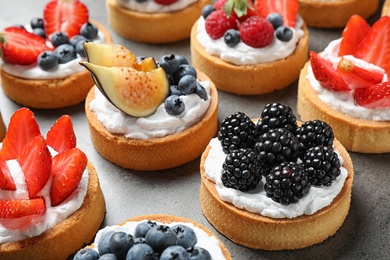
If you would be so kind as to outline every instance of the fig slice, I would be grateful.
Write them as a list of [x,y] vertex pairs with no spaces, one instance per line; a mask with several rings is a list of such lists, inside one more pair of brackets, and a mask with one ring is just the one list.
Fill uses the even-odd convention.
[[88,62],[97,65],[108,67],[133,67],[137,68],[138,64],[137,57],[129,50],[122,45],[114,44],[101,43],[85,42],[84,47],[87,57]]

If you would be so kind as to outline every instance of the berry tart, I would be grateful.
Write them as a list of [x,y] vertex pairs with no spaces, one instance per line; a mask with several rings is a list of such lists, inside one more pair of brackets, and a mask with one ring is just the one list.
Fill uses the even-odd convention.
[[390,0],[386,0],[383,5],[382,10],[382,11],[381,15],[383,16],[387,15],[388,17],[390,14]]
[[253,95],[266,93],[286,87],[298,79],[300,69],[303,67],[308,58],[308,31],[302,19],[297,15],[298,9],[298,0],[285,1],[281,0],[273,1],[258,0],[255,5],[249,0],[219,0],[213,5],[206,6],[202,11],[202,15],[193,26],[191,33],[191,56],[193,66],[202,71],[206,71],[219,90],[241,95]]
[[310,60],[303,69],[299,78],[297,108],[302,120],[321,119],[331,125],[337,138],[347,150],[362,153],[383,153],[390,152],[390,83],[389,79],[390,71],[390,46],[389,42],[390,28],[390,16],[382,16],[372,27],[360,16],[354,15],[350,19],[345,28],[340,39],[331,42],[322,53],[318,54],[314,52],[310,52]]
[[380,0],[324,0],[320,1],[316,0],[299,0],[300,7],[299,9],[299,13],[309,27],[330,28],[342,28],[346,25],[348,21],[351,16],[356,14],[361,16],[367,18],[372,15],[378,10]]
[[90,129],[92,141],[97,151],[106,159],[122,167],[138,170],[160,170],[178,166],[193,160],[199,156],[207,145],[210,139],[216,134],[218,126],[218,98],[217,91],[212,81],[203,73],[194,69],[183,56],[171,54],[162,56],[157,64],[153,57],[143,58],[139,62],[134,54],[122,46],[113,44],[104,44],[86,43],[85,47],[89,62],[81,63],[90,70],[97,87],[91,90],[86,99],[85,109]]
[[101,257],[117,257],[114,259],[206,259],[231,260],[232,258],[224,244],[210,231],[200,224],[189,219],[171,215],[155,214],[133,217],[118,225],[110,226],[104,228],[99,231],[96,236],[93,244],[78,251],[73,258],[74,260],[88,259],[84,257],[88,256],[95,257],[90,259],[98,259]]
[[208,220],[215,228],[234,242],[250,248],[268,250],[280,250],[304,248],[321,242],[335,234],[343,223],[349,211],[353,178],[353,166],[349,154],[334,137],[331,127],[323,121],[317,120],[304,122],[298,125],[291,108],[281,103],[272,103],[265,107],[259,120],[252,120],[242,112],[236,112],[223,120],[217,138],[213,138],[201,158],[201,175],[200,198],[201,209]]
[[106,0],[106,4],[108,13],[108,20],[113,30],[122,36],[136,41],[148,43],[158,44],[174,42],[189,38],[192,25],[200,15],[203,7],[212,2],[209,0]]
[[78,104],[84,100],[93,83],[87,70],[79,66],[78,62],[86,58],[83,48],[83,41],[112,42],[111,33],[102,25],[95,21],[90,21],[87,6],[77,0],[51,0],[45,7],[42,18],[38,17],[32,18],[30,24],[24,25],[7,27],[0,34],[1,60],[1,84],[4,92],[9,98],[23,106],[42,109],[62,108]]
[[58,119],[47,133],[46,138],[43,137],[33,113],[28,108],[21,108],[12,115],[6,135],[2,143],[0,155],[0,259],[65,259],[85,244],[90,242],[100,227],[105,213],[105,202],[100,186],[96,170],[81,150],[76,147],[76,139],[73,129],[71,118],[65,115]]

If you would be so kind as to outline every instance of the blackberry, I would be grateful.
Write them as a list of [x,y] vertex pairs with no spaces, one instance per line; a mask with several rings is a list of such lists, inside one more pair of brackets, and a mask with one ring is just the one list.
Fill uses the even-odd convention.
[[317,186],[329,186],[340,174],[340,168],[341,164],[338,155],[334,152],[333,147],[329,146],[316,146],[307,150],[303,158],[303,162],[305,170],[309,176],[310,184]]
[[302,124],[302,126],[297,129],[295,134],[298,140],[305,145],[306,149],[316,146],[332,146],[334,139],[334,134],[331,126],[324,122],[320,120],[315,120],[311,121],[307,121]]
[[228,154],[223,165],[222,182],[225,187],[232,188],[242,191],[248,191],[256,188],[262,177],[260,172],[261,166],[260,161],[257,159],[256,154],[252,149],[246,148],[244,149],[240,149]]
[[226,154],[232,152],[241,148],[253,148],[256,141],[257,141],[259,134],[256,125],[247,115],[242,112],[237,112],[230,115],[224,119],[219,130],[218,134],[218,138],[221,143],[223,150]]
[[273,168],[270,172],[266,177],[266,182],[264,186],[264,189],[268,197],[277,202],[283,205],[288,205],[296,202],[307,194],[310,188],[310,184],[308,175],[303,169],[302,165],[295,162],[285,162]]
[[261,114],[261,120],[258,121],[257,125],[260,133],[264,133],[269,131],[271,129],[284,128],[293,133],[294,133],[297,128],[296,116],[294,114],[293,110],[289,106],[279,103],[271,103],[266,105]]

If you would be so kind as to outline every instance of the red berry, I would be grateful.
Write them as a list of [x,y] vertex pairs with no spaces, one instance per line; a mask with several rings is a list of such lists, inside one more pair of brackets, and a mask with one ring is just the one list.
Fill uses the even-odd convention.
[[48,132],[46,139],[47,144],[59,153],[69,149],[76,147],[76,137],[73,129],[73,125],[71,119],[69,115],[64,115],[58,119]]
[[169,5],[174,3],[178,1],[179,0],[153,0],[157,3],[163,5]]
[[341,56],[345,55],[354,54],[359,44],[365,36],[368,31],[369,31],[370,27],[366,20],[358,15],[354,15],[352,16],[351,16],[347,24],[342,33],[342,35],[339,52],[338,55]]
[[259,48],[267,46],[271,44],[274,38],[274,30],[272,24],[267,21],[263,18],[259,16],[252,16],[245,20],[241,25],[239,30],[241,39],[244,43],[254,48]]
[[217,0],[214,4],[214,8],[217,10],[223,10],[225,5],[228,0]]
[[217,10],[208,15],[205,22],[205,27],[206,31],[208,34],[212,39],[216,39],[221,38],[228,29],[237,29],[237,23],[236,19],[232,16],[228,18],[223,10]]
[[390,107],[390,81],[386,81],[388,82],[384,82],[365,88],[361,88],[357,89],[354,91],[354,95],[355,101],[357,105],[362,106],[369,108],[385,108]]
[[296,19],[298,12],[299,5],[298,0],[256,0],[255,2],[260,14],[263,18],[266,18],[268,14],[275,13],[279,13],[283,18],[283,24],[287,26],[294,27],[295,27]]
[[11,190],[15,191],[16,190],[16,186],[12,178],[10,170],[7,164],[6,165],[6,161],[1,158],[0,159],[0,189],[7,190]]
[[0,218],[18,218],[31,215],[43,215],[46,210],[45,201],[43,197],[40,197],[35,199],[29,199],[7,200],[0,200]]

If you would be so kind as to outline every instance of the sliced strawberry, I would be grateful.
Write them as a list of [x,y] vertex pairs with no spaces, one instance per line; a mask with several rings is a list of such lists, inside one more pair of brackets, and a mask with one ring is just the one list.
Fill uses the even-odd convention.
[[38,124],[34,115],[30,109],[26,108],[21,108],[14,113],[11,118],[2,146],[0,153],[0,156],[5,160],[16,159],[18,154],[22,150],[23,146],[27,144],[31,139],[40,134],[40,130]]
[[51,205],[55,206],[59,204],[69,197],[72,193],[78,186],[81,179],[83,173],[87,165],[88,160],[86,155],[82,151],[77,148],[73,148],[65,151],[56,155],[53,159],[53,163],[52,172],[53,179],[51,188],[50,193],[51,201]]
[[37,58],[41,52],[52,49],[46,45],[46,40],[39,36],[33,34],[27,31],[23,28],[15,27],[7,27],[0,35],[0,45],[2,53],[2,58],[5,63],[24,65],[29,65],[37,62]]
[[312,50],[310,53],[310,60],[313,73],[315,77],[321,84],[325,88],[334,91],[349,91],[350,89],[341,76],[339,72],[334,69],[332,65],[329,61],[324,59]]
[[284,25],[292,27],[295,27],[296,20],[298,12],[299,5],[298,0],[256,0],[256,6],[259,12],[260,16],[266,18],[268,14],[273,13],[278,13],[283,17],[283,21]]
[[38,198],[32,199],[5,200],[0,200],[0,218],[17,218],[32,215],[43,215],[46,210],[45,201],[42,196]]
[[354,54],[359,44],[363,39],[367,33],[370,29],[370,26],[365,19],[358,15],[351,16],[342,33],[340,47],[338,55],[341,56],[346,55],[350,55]]
[[73,125],[71,119],[69,115],[64,115],[58,119],[47,133],[46,141],[49,146],[59,153],[72,148],[76,147],[76,137],[73,129]]
[[355,102],[357,105],[369,108],[383,108],[390,107],[390,81],[386,81],[388,82],[384,82],[365,88],[356,89],[354,93]]
[[88,9],[83,3],[77,0],[52,0],[45,6],[44,11],[44,25],[45,31],[48,36],[55,32],[62,31],[68,35],[69,39],[73,36],[79,34],[81,26],[89,20],[89,16]]
[[35,198],[41,189],[44,187],[50,176],[52,164],[52,160],[50,152],[42,135],[39,135],[35,137],[23,147],[17,158],[17,162],[18,161],[25,176],[27,188],[29,194],[29,198]]
[[11,175],[10,171],[8,166],[4,160],[0,158],[0,189],[7,190],[11,190],[15,191],[16,189],[16,187]]
[[383,16],[373,25],[359,45],[354,55],[356,57],[378,66],[384,69],[389,76],[390,74],[390,16]]

